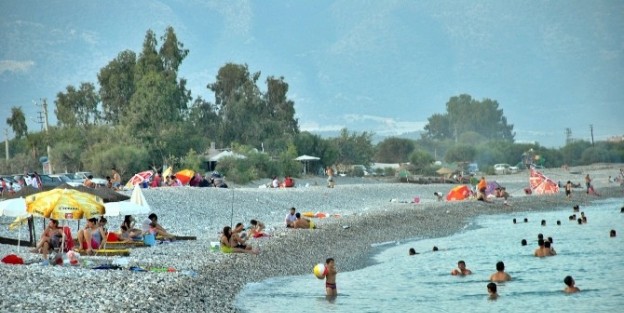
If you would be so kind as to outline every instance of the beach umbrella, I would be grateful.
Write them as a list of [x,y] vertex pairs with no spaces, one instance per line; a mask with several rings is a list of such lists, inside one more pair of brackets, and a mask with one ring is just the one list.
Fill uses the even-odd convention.
[[469,187],[465,185],[459,185],[450,190],[446,197],[447,201],[450,201],[463,200],[467,198],[471,195],[471,191]]
[[128,190],[134,186],[142,183],[145,181],[149,181],[149,179],[153,176],[154,172],[150,170],[148,170],[136,174],[129,180],[125,186]]
[[173,171],[173,167],[171,166],[168,167],[163,171],[161,176],[163,177],[167,177],[172,175]]
[[145,206],[141,205],[128,201],[122,201],[118,202],[110,202],[104,204],[106,213],[103,215],[108,216],[113,216],[136,215],[149,214],[150,210],[149,206]]
[[299,161],[303,163],[304,167],[303,166],[304,172],[302,173],[306,174],[307,172],[307,167],[309,162],[312,161],[317,161],[321,159],[318,157],[306,155],[302,155],[298,157],[293,160]]
[[18,245],[17,252],[18,254],[20,249],[21,235],[21,227],[23,223],[27,221],[28,212],[27,211],[26,202],[24,198],[13,199],[5,200],[0,202],[0,216],[16,217],[15,221],[10,224],[9,229],[13,230],[18,227]]
[[539,194],[555,194],[559,192],[559,187],[557,183],[551,179],[547,177],[540,172],[532,168],[531,167],[530,172],[529,182],[532,193]]
[[149,207],[149,205],[146,200],[141,189],[137,185],[134,189],[132,194],[130,198],[130,202],[143,206]]
[[74,190],[68,189],[55,189],[26,197],[27,212],[35,216],[60,220],[75,220],[100,216],[105,213],[105,209],[103,201],[100,197]]
[[184,170],[178,171],[175,175],[175,176],[182,184],[183,185],[188,185],[190,181],[193,177],[195,173],[193,170],[189,169],[182,169]]

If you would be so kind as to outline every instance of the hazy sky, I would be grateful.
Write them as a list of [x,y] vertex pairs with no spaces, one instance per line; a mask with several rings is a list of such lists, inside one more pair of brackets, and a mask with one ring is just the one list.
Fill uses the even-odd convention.
[[228,62],[248,64],[251,72],[261,71],[262,87],[268,75],[283,76],[290,87],[289,96],[294,102],[301,129],[316,132],[335,131],[345,127],[353,131],[371,131],[381,135],[394,135],[421,130],[432,114],[445,112],[445,104],[451,96],[467,93],[478,99],[488,98],[497,100],[509,122],[514,125],[517,141],[536,141],[548,147],[560,147],[565,141],[564,129],[570,127],[574,138],[588,139],[590,124],[594,125],[595,139],[602,140],[614,135],[624,135],[624,1],[318,1],[113,1],[5,1],[0,2],[0,120],[4,128],[12,106],[20,106],[26,112],[29,130],[40,130],[40,125],[35,122],[39,108],[33,102],[48,98],[51,122],[55,124],[54,103],[57,93],[82,82],[97,83],[97,72],[122,51],[128,49],[139,53],[147,29],[153,29],[160,39],[168,25],[173,26],[179,39],[190,52],[180,68],[180,75],[188,80],[191,93],[215,101],[205,86],[214,81],[219,68]]

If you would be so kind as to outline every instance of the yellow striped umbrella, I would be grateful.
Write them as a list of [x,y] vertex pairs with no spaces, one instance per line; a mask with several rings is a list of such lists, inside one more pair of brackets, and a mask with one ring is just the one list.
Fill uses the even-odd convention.
[[90,218],[104,215],[105,211],[105,207],[103,201],[100,197],[75,190],[67,189],[54,189],[49,191],[39,193],[26,197],[27,212],[36,216],[60,220],[76,220],[84,218],[88,219]]

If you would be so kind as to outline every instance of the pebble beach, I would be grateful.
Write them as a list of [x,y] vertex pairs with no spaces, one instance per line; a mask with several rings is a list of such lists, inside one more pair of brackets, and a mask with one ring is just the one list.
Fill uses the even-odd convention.
[[[94,256],[82,257],[78,266],[58,266],[42,265],[39,255],[29,252],[30,247],[22,247],[18,253],[17,246],[0,245],[0,256],[16,253],[30,265],[14,265],[0,264],[0,278],[3,288],[0,298],[0,312],[82,312],[95,310],[101,312],[237,312],[233,299],[246,284],[272,277],[311,273],[313,266],[329,257],[335,258],[341,272],[364,268],[369,262],[376,243],[447,236],[460,231],[470,219],[486,214],[548,210],[577,204],[582,206],[594,200],[624,196],[623,187],[608,181],[608,176],[616,177],[623,164],[597,164],[568,170],[546,169],[542,173],[556,181],[582,183],[584,175],[591,174],[600,197],[587,195],[584,188],[574,189],[572,200],[567,200],[562,190],[558,195],[526,196],[523,190],[528,184],[528,175],[526,171],[517,174],[485,177],[503,184],[511,195],[507,207],[500,198],[489,204],[472,200],[439,203],[432,194],[436,191],[446,194],[453,186],[449,184],[418,185],[398,182],[389,178],[338,178],[336,188],[326,188],[323,177],[299,179],[296,188],[282,189],[258,188],[260,182],[226,189],[185,187],[145,189],[143,193],[154,213],[158,214],[159,222],[172,233],[182,236],[196,236],[197,240],[160,243],[153,247],[133,248],[128,258]],[[250,239],[250,243],[261,251],[259,255],[239,254],[225,254],[211,249],[211,242],[217,242],[222,227],[242,222],[248,225],[250,218],[265,222],[270,238]],[[284,218],[291,206],[302,212],[326,212],[331,217],[315,220],[319,230],[294,230],[285,228]],[[17,231],[8,231],[7,226],[13,219],[0,217],[0,236],[17,238]],[[93,265],[110,262],[123,264],[124,270],[92,270]],[[118,230],[122,217],[111,217],[108,229]],[[128,271],[130,265],[152,270],[144,272]],[[68,225],[77,233],[77,223],[72,221]],[[43,227],[43,221],[36,221],[39,233]],[[146,217],[137,216],[138,223]]]

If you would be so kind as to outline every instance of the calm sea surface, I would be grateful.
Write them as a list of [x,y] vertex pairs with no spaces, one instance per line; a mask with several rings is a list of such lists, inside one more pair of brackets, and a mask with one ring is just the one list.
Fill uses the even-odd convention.
[[[356,271],[340,273],[340,259],[336,260],[339,273],[337,279],[339,297],[329,302],[324,295],[324,281],[312,276],[312,263],[309,275],[274,278],[258,283],[248,284],[236,299],[237,307],[246,312],[429,312],[523,312],[545,310],[552,312],[624,312],[624,214],[619,212],[624,203],[619,199],[607,199],[581,209],[588,218],[588,224],[579,225],[567,219],[573,213],[571,207],[551,212],[524,212],[480,217],[474,220],[461,232],[450,237],[390,243],[380,246],[380,252],[373,257],[377,264]],[[488,300],[486,287],[489,277],[495,270],[495,263],[500,260],[505,262],[506,270],[514,280],[498,285],[499,299],[495,301]],[[538,232],[553,238],[557,256],[545,258],[533,257]],[[567,295],[562,292],[564,287],[563,278],[567,275],[573,276],[582,293]],[[450,271],[455,268],[458,260],[465,260],[473,275],[462,277],[451,276]],[[415,248],[420,254],[408,257],[409,247]],[[615,229],[619,235],[613,239],[609,237],[610,229]],[[324,262],[325,255],[320,257],[310,263]],[[528,239],[528,246],[520,246],[521,239]],[[434,245],[440,248],[438,252],[431,252]],[[541,220],[546,220],[547,226],[541,226]],[[561,220],[561,226],[556,225],[557,220]],[[518,220],[517,224],[512,223],[513,218]],[[523,223],[525,216],[529,222]]]

